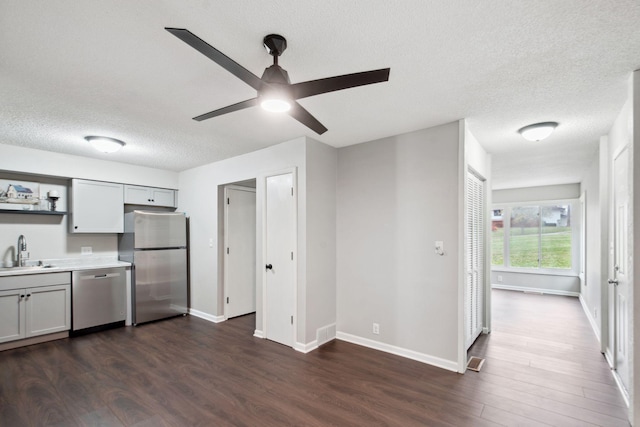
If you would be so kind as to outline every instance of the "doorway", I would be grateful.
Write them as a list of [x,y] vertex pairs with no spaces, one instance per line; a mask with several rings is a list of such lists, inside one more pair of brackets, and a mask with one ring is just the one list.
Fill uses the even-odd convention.
[[237,185],[226,185],[224,191],[224,315],[227,319],[252,313],[256,311],[256,199],[255,180],[246,184],[253,184],[253,187]]

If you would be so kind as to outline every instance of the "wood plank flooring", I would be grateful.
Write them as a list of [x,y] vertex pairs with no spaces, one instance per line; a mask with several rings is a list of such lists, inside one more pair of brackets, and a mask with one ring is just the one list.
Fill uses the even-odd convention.
[[506,291],[494,291],[494,333],[479,338],[469,353],[487,359],[481,371],[460,375],[410,360],[339,341],[332,342],[306,355],[269,341],[252,337],[255,317],[251,315],[216,324],[189,316],[0,352],[0,426],[288,426],[385,426],[543,426],[627,426],[626,410],[576,298],[532,295]]

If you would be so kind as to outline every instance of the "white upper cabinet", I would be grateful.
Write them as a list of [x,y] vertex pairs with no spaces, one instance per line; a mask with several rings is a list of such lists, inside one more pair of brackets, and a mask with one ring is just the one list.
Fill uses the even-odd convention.
[[172,207],[176,207],[176,199],[174,190],[141,186],[125,185],[124,188],[124,203],[128,204]]
[[72,179],[70,211],[70,233],[124,233],[124,205],[123,184],[76,179]]

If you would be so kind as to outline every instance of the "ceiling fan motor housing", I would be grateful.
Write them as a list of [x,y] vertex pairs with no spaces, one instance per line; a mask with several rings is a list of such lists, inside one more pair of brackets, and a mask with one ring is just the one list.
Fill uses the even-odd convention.
[[290,80],[288,74],[288,72],[276,64],[275,64],[267,68],[266,68],[261,78],[261,80],[270,84],[277,84],[290,85]]

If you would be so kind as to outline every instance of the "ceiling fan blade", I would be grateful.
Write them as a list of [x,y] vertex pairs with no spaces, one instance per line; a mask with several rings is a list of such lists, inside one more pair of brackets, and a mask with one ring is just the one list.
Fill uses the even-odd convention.
[[192,120],[201,121],[218,116],[232,112],[251,107],[258,105],[258,98],[255,98],[247,100],[225,107],[209,112],[193,118]]
[[329,130],[323,125],[313,116],[305,109],[301,105],[294,101],[292,104],[291,108],[288,112],[289,115],[314,131],[320,135]]
[[390,68],[355,73],[332,77],[293,84],[290,85],[289,90],[293,99],[299,99],[315,95],[366,85],[388,81],[389,78]]
[[172,28],[165,27],[166,30],[207,57],[212,60],[256,90],[260,90],[263,84],[261,79],[239,64],[203,40],[186,29]]

